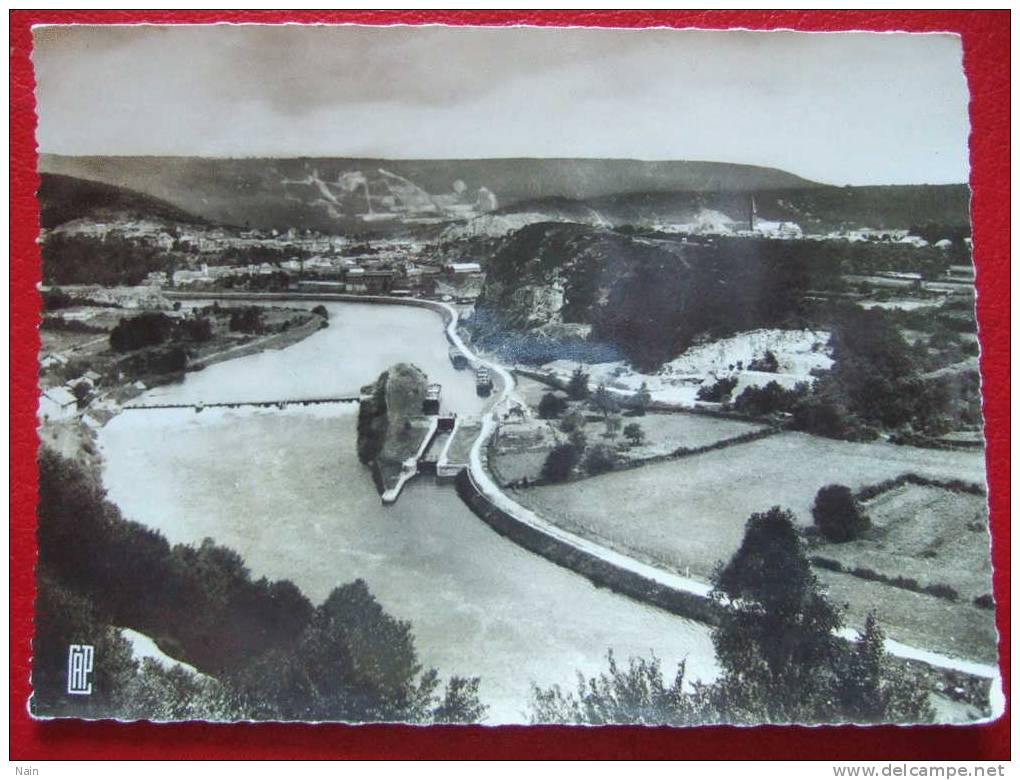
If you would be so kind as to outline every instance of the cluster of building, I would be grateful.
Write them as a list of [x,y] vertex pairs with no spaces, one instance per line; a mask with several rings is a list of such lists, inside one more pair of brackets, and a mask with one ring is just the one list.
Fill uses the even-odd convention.
[[[97,372],[88,369],[81,377],[70,380],[63,384],[51,387],[43,391],[40,396],[38,416],[41,421],[57,421],[71,418],[76,415],[80,408],[94,392],[101,378]],[[41,356],[40,362],[43,369],[54,366],[64,365],[68,362],[64,356],[54,353]]]

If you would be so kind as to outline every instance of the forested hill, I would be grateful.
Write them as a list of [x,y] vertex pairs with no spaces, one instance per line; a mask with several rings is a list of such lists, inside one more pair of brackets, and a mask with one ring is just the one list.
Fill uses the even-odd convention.
[[615,226],[689,223],[696,224],[708,215],[717,219],[727,218],[737,230],[746,228],[753,202],[756,220],[797,223],[807,233],[824,233],[845,229],[906,230],[918,225],[933,224],[969,230],[969,187],[961,185],[897,185],[854,187],[816,186],[778,189],[762,188],[749,193],[738,191],[699,192],[688,191],[629,193],[601,197],[582,202],[560,199],[526,202],[504,209],[503,213],[528,212],[549,213],[552,218],[571,218],[574,214],[578,222],[591,222],[587,214],[597,214],[602,223]]
[[41,227],[50,229],[71,221],[87,217],[99,219],[115,214],[123,216],[152,219],[154,218],[186,223],[206,221],[166,202],[142,193],[104,183],[56,174],[42,173],[38,196],[41,212]]
[[94,180],[142,192],[214,221],[265,228],[352,229],[369,210],[397,215],[391,224],[373,223],[372,228],[383,231],[396,225],[410,212],[456,218],[457,208],[475,214],[527,200],[556,197],[586,200],[627,193],[660,192],[749,192],[765,189],[813,188],[821,185],[773,168],[712,162],[568,159],[393,160],[338,158],[265,158],[219,159],[179,157],[75,157],[40,155],[41,171]]
[[826,274],[838,273],[838,265],[812,263],[808,253],[791,256],[789,242],[734,239],[701,243],[633,238],[608,230],[572,224],[543,223],[527,226],[505,239],[488,265],[484,289],[476,304],[475,338],[485,345],[499,348],[502,341],[520,334],[548,332],[549,327],[564,323],[590,326],[590,341],[608,345],[641,369],[656,370],[662,363],[679,355],[701,335],[720,336],[747,329],[801,324],[804,294],[811,287],[827,286]]

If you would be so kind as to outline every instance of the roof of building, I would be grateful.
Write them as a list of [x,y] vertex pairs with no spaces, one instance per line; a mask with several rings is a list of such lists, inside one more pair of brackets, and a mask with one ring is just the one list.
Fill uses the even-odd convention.
[[57,386],[44,391],[43,395],[61,407],[77,403],[77,399],[70,390],[62,386]]
[[479,272],[481,268],[480,264],[476,262],[462,262],[456,263],[450,263],[450,268],[455,272]]

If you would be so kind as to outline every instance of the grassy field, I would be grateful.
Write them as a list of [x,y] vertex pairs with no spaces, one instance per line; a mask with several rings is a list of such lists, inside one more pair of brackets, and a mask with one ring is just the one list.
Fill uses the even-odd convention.
[[985,497],[930,487],[908,484],[882,494],[865,504],[864,509],[872,521],[872,528],[862,539],[840,544],[820,544],[812,548],[812,553],[837,561],[847,569],[868,568],[890,577],[900,576],[916,580],[922,586],[940,584],[950,586],[960,594],[960,600],[970,603],[977,597],[991,593],[990,543]]
[[[716,562],[728,560],[739,545],[748,516],[777,504],[792,510],[803,527],[811,524],[810,506],[819,487],[835,482],[857,489],[910,471],[934,478],[983,482],[983,454],[836,441],[797,433],[783,433],[765,439],[557,486],[545,486],[513,491],[516,498],[551,521],[644,560],[707,581]],[[958,589],[962,597],[957,603],[849,575],[817,569],[835,602],[848,606],[847,625],[862,627],[868,610],[874,609],[889,635],[897,640],[984,661],[993,661],[996,651],[993,612],[972,605],[973,597],[990,591],[988,540],[983,497],[909,485],[876,498],[868,508],[882,540],[851,545],[821,545],[811,553],[854,560],[861,565],[919,579],[920,583],[942,582]]]
[[[589,420],[584,426],[584,432],[590,444],[602,443],[611,444],[617,448],[619,457],[623,460],[643,459],[670,454],[681,448],[699,448],[763,429],[763,425],[737,420],[722,419],[698,414],[672,413],[648,413],[644,416],[622,417],[621,427],[637,422],[646,436],[641,445],[632,445],[619,432],[612,441],[605,436],[605,424],[598,420]],[[532,480],[537,478],[548,454],[557,441],[565,439],[565,435],[555,432],[559,422],[554,420],[546,422],[533,422],[530,426],[536,429],[535,436],[521,437],[519,442],[514,442],[512,436],[504,436],[491,461],[503,484],[525,478]],[[591,416],[596,416],[582,404],[572,404],[573,408]],[[541,394],[536,398],[530,386],[525,398],[536,403]],[[543,436],[537,435],[537,428],[543,428]],[[505,426],[507,432],[512,433],[512,426]]]
[[846,608],[846,624],[859,630],[864,624],[868,612],[873,611],[888,636],[907,644],[986,663],[995,663],[997,656],[997,636],[993,612],[965,602],[953,602],[845,574],[815,568],[816,573],[832,601]]
[[[740,543],[747,517],[777,504],[792,510],[802,525],[811,524],[810,507],[820,486],[839,482],[855,489],[911,471],[936,478],[983,482],[983,453],[941,451],[891,445],[850,443],[790,432],[701,454],[565,484],[518,491],[518,498],[551,520],[677,571],[707,578],[716,562],[728,559]],[[705,422],[728,423],[702,417]]]

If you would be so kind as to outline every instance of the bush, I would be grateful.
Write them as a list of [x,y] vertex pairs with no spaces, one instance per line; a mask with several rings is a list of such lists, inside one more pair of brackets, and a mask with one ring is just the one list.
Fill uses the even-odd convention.
[[826,539],[833,542],[845,542],[859,538],[870,526],[870,521],[861,511],[859,504],[848,487],[834,484],[823,487],[818,491],[812,510],[814,522]]
[[549,453],[543,465],[541,472],[541,478],[550,482],[562,482],[568,479],[579,458],[579,450],[571,442],[555,446]]
[[180,330],[182,337],[189,341],[198,342],[205,342],[211,340],[213,333],[211,320],[208,317],[196,316],[197,317],[186,319],[180,322]]
[[319,304],[312,309],[312,313],[316,314],[326,320],[330,319],[329,318],[328,311],[323,304]]
[[776,356],[771,350],[767,350],[762,358],[753,360],[749,364],[748,369],[754,371],[772,373],[778,373],[779,369],[778,360]]
[[783,413],[790,412],[799,401],[807,395],[807,386],[803,383],[799,384],[794,388],[788,390],[773,380],[762,387],[747,387],[734,402],[733,407],[742,413],[757,417],[764,416],[776,413]]
[[645,432],[639,423],[631,423],[624,427],[623,432],[624,437],[628,439],[633,445],[639,445],[643,443],[645,439]]
[[265,327],[262,310],[258,307],[254,306],[251,306],[233,310],[230,315],[229,326],[230,331],[254,334],[259,334],[265,332]]
[[974,605],[983,609],[993,610],[995,606],[994,600],[991,594],[984,594],[977,597],[973,600]]
[[703,385],[698,389],[697,396],[697,400],[709,402],[723,402],[729,399],[732,390],[736,387],[737,381],[736,377],[719,378],[713,385]]
[[923,591],[933,596],[953,601],[957,601],[959,597],[958,591],[950,586],[943,584],[931,584],[922,589]]
[[596,445],[589,449],[584,463],[586,471],[591,474],[600,474],[611,470],[617,465],[617,457],[615,451],[611,448],[605,445]]
[[71,296],[64,292],[59,287],[41,291],[43,311],[55,311],[60,309],[69,307],[73,305]]
[[547,393],[543,395],[538,406],[539,417],[543,419],[553,419],[557,418],[566,410],[568,405],[566,399],[553,393]]

